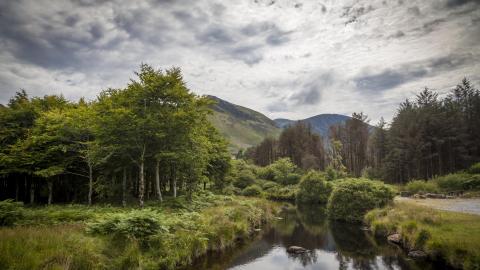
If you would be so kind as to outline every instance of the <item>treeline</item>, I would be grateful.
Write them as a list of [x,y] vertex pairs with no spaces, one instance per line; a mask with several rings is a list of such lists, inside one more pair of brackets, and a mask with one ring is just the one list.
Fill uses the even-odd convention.
[[258,146],[247,150],[243,156],[247,159],[251,159],[255,164],[265,166],[282,157],[288,157],[298,166],[305,169],[313,168],[326,171],[334,175],[349,175],[357,177],[362,175],[370,178],[381,179],[396,183],[404,183],[414,179],[427,179],[464,169],[480,160],[480,92],[466,78],[441,99],[436,92],[426,88],[412,100],[407,100],[400,105],[391,123],[386,123],[383,119],[374,127],[370,126],[368,118],[364,113],[355,113],[343,124],[330,127],[329,138],[321,138],[318,134],[313,134],[308,124],[299,122],[285,129],[278,139],[266,139]]
[[142,65],[136,80],[132,80],[125,88],[103,90],[94,101],[88,102],[82,99],[77,102],[70,102],[62,96],[53,95],[30,98],[24,90],[18,92],[6,105],[0,107],[0,197],[22,200],[26,202],[45,201],[49,204],[53,201],[64,202],[86,202],[90,205],[95,200],[126,204],[128,200],[138,200],[141,207],[149,197],[162,201],[162,194],[168,191],[174,198],[181,192],[190,197],[199,184],[217,184],[222,181],[230,166],[230,155],[227,150],[227,143],[207,119],[212,101],[206,97],[197,96],[187,89],[179,69],[173,68],[165,71],[155,70],[147,65]]

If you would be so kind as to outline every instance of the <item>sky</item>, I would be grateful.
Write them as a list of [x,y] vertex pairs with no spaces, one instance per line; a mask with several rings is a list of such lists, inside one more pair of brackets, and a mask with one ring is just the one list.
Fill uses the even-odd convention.
[[24,89],[32,96],[42,96],[48,94],[62,94],[73,101],[81,97],[93,100],[102,89],[125,87],[141,64],[146,63],[163,70],[173,67],[180,67],[188,87],[195,93],[214,95],[231,102],[257,110],[272,118],[301,119],[321,113],[336,113],[350,115],[354,112],[365,112],[374,124],[381,117],[391,121],[400,102],[413,97],[425,87],[433,88],[443,96],[466,76],[480,88],[480,0],[456,0],[341,1],[327,0],[172,0],[126,1],[86,0],[12,1],[0,0],[0,103],[6,104],[18,89]]

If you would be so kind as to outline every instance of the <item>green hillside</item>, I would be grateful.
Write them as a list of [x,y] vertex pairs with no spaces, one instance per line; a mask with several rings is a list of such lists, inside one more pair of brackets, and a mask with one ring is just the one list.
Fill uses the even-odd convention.
[[209,97],[217,102],[212,108],[215,112],[210,116],[210,120],[215,127],[230,141],[230,149],[232,153],[236,153],[240,148],[245,148],[259,144],[263,139],[269,136],[277,137],[280,133],[281,129],[276,126],[275,122],[259,112],[237,105],[228,102],[214,96]]

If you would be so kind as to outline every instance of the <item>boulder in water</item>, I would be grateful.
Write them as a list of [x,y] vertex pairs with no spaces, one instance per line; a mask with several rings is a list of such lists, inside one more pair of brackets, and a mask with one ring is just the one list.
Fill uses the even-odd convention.
[[398,233],[394,233],[396,234],[392,234],[387,237],[387,240],[390,242],[397,244],[401,244],[402,240],[401,235]]
[[427,257],[427,255],[424,251],[418,250],[413,250],[408,253],[408,256],[414,259],[423,259]]
[[302,247],[296,246],[291,246],[287,248],[287,252],[290,253],[299,254],[307,252],[308,250]]

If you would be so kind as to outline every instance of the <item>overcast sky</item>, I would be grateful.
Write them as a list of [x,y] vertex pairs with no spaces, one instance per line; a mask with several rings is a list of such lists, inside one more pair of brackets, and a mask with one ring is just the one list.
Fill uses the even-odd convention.
[[375,123],[382,115],[389,121],[397,109],[398,103],[414,96],[426,86],[445,93],[466,76],[480,87],[480,1],[457,0],[407,1],[258,0],[191,1],[183,0],[119,1],[72,0],[68,1],[0,1],[0,103],[5,103],[19,88],[34,96],[56,93],[71,99],[82,97],[93,99],[103,88],[124,87],[142,62],[161,69],[177,66],[181,68],[189,88],[197,94],[210,94],[259,111],[272,118],[300,119],[321,113],[337,113],[349,115],[353,112],[364,111]]

